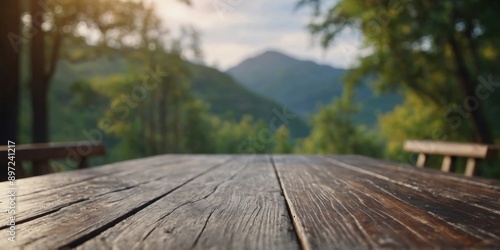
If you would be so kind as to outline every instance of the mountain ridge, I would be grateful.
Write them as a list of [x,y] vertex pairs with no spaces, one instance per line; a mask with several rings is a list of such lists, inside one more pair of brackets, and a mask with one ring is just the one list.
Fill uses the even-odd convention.
[[[298,59],[275,50],[268,50],[255,56],[247,58],[233,67],[229,68],[226,72],[248,88],[256,93],[281,103],[304,117],[310,116],[318,112],[318,104],[328,104],[342,95],[343,89],[342,78],[348,70],[336,68],[308,60]],[[401,102],[401,97],[395,93],[378,96],[368,85],[364,83],[356,88],[356,102],[370,104],[362,108],[355,118],[356,122],[371,127],[375,125],[377,120],[377,114],[389,111],[396,105]]]

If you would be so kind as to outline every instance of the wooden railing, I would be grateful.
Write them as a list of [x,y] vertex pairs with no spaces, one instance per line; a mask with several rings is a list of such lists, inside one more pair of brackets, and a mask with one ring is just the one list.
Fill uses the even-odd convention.
[[448,172],[452,171],[456,157],[463,157],[467,158],[465,173],[466,176],[473,176],[476,172],[478,163],[481,159],[498,157],[499,152],[499,148],[494,145],[448,142],[424,141],[416,141],[412,140],[410,141],[406,141],[404,145],[404,151],[419,153],[416,165],[418,167],[423,167],[425,166],[428,155],[443,155],[444,157],[441,167],[441,171]]
[[[30,144],[20,145],[15,146],[15,151],[14,155],[16,164],[16,169],[18,177],[26,177],[27,175],[22,169],[21,164],[23,161],[42,162],[54,159],[65,159],[72,162],[76,161],[78,169],[87,167],[87,157],[92,156],[105,154],[105,148],[102,143],[94,144],[87,141],[82,141],[80,142],[56,143]],[[13,150],[7,146],[0,146],[0,162],[4,162],[7,158],[10,150],[11,155]],[[40,169],[36,169],[37,167],[34,163],[33,175],[47,174],[52,172],[51,168],[47,166],[40,167]],[[3,175],[4,170],[0,175]]]

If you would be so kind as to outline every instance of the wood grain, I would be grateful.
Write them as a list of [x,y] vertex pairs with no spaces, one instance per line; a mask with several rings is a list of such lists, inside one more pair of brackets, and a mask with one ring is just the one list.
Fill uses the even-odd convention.
[[[380,248],[403,249],[453,248],[500,249],[500,181],[466,177],[429,169],[404,167],[391,162],[359,156],[246,156],[166,155],[112,164],[98,168],[23,179],[18,181],[17,241],[14,246],[4,237],[0,237],[0,249],[50,249],[67,248],[90,249],[361,249]],[[8,221],[7,213],[0,213],[0,220]],[[7,227],[0,225],[0,232],[7,236]],[[0,206],[5,207],[7,203],[2,199]]]
[[298,244],[275,173],[268,156],[257,156],[253,157],[240,157],[206,174],[183,186],[132,216],[78,247],[78,249],[100,249],[112,246],[117,249],[299,249]]
[[[159,168],[153,165],[136,165],[140,169],[150,168],[154,171],[143,176],[132,175],[124,182],[133,181],[133,183],[123,187],[114,186],[115,190],[107,190],[103,193],[95,194],[97,188],[82,189],[81,193],[91,193],[90,198],[81,200],[63,207],[55,211],[33,220],[28,221],[17,226],[17,235],[16,246],[25,249],[54,249],[90,238],[111,226],[130,216],[181,186],[228,160],[228,157],[221,156],[219,157],[194,157],[188,162],[171,165],[165,168]],[[0,245],[7,245],[11,243],[5,237],[0,239]],[[114,185],[107,181],[105,185]]]
[[[67,172],[57,175],[51,175],[34,178],[21,179],[17,181],[18,192],[16,194],[17,203],[16,220],[18,224],[20,224],[43,215],[51,213],[69,205],[84,201],[106,193],[112,192],[150,181],[151,179],[164,177],[158,175],[159,168],[169,168],[171,164],[178,164],[188,161],[190,158],[182,157],[174,157],[165,156],[161,157],[153,157],[139,161],[134,160],[113,164],[97,169]],[[7,221],[10,215],[6,213],[0,213],[0,221]],[[8,200],[3,196],[0,205],[3,208],[7,208]],[[147,167],[142,168],[135,167],[144,163]],[[7,228],[7,225],[0,225],[0,229]],[[201,159],[190,159],[198,162]]]
[[387,177],[380,173],[372,174],[365,169],[358,170],[356,166],[347,167],[334,161],[317,156],[300,157],[294,156],[277,156],[273,157],[282,186],[293,217],[296,230],[305,249],[398,248],[396,249],[445,247],[452,248],[460,247],[491,248],[500,247],[500,215],[485,209],[478,209],[464,202],[438,196],[407,183]]
[[366,157],[354,156],[337,156],[328,158],[350,165],[350,168],[355,169],[371,176],[388,179],[391,184],[396,187],[403,185],[411,186],[419,190],[424,190],[431,193],[436,196],[463,202],[475,207],[480,213],[484,209],[494,213],[500,214],[500,181],[496,180],[489,180],[477,178],[465,178],[457,174],[446,174],[436,170],[428,169],[418,169],[410,167],[401,167],[394,164]]
[[[500,219],[500,192],[496,190],[490,190],[473,186],[463,187],[449,181],[438,181],[440,175],[435,176],[428,184],[417,180],[420,180],[418,171],[411,175],[406,179],[392,171],[384,171],[379,167],[370,167],[367,165],[377,161],[371,160],[367,161],[357,157],[355,159],[356,167],[344,163],[343,157],[338,157],[334,163],[339,166],[359,172],[367,174],[374,177],[373,181],[384,180],[388,180],[389,184],[386,187],[392,195],[398,194],[397,197],[409,204],[422,208],[422,204],[426,204],[425,210],[435,216],[443,219],[448,223],[474,234],[478,235],[484,233],[496,239],[500,239],[500,228],[496,226]],[[416,194],[406,189],[416,190]],[[414,202],[422,199],[417,203]]]

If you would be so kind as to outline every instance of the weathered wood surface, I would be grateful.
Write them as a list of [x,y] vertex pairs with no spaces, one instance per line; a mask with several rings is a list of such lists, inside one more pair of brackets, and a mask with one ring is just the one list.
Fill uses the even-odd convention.
[[[359,249],[381,248],[404,249],[441,248],[500,248],[500,183],[495,180],[472,178],[426,169],[404,167],[394,163],[358,156],[220,156],[167,155],[123,162],[96,168],[17,180],[17,243],[7,241],[7,223],[10,216],[5,211],[0,214],[0,236],[0,249],[54,249],[61,248],[94,249]],[[0,208],[7,208],[6,198],[1,198]],[[1,189],[8,187],[6,182],[0,184]]]
[[[181,163],[147,167],[140,164],[136,165],[135,169],[139,170],[137,174],[132,173],[123,178],[108,175],[104,181],[96,177],[97,184],[89,183],[90,188],[75,187],[64,198],[56,191],[45,200],[50,203],[67,198],[71,201],[65,201],[64,206],[59,205],[54,209],[51,205],[47,206],[51,211],[40,216],[34,216],[17,226],[17,235],[16,244],[27,249],[48,249],[73,245],[92,237],[114,224],[149,205],[177,188],[228,160],[227,157],[208,158],[204,157],[196,157],[185,163]],[[31,213],[30,207],[23,208],[23,201],[19,199],[18,206],[22,211],[26,210]],[[6,245],[10,243],[6,238],[0,238],[0,245]],[[19,182],[18,187],[23,188],[23,183]],[[43,202],[38,204],[44,206]]]
[[275,172],[268,157],[239,157],[185,185],[159,200],[150,206],[85,243],[79,248],[91,250],[114,246],[120,249],[240,249],[244,247],[255,249],[298,249],[299,247],[286,207]]
[[458,186],[468,186],[472,189],[455,189],[457,183],[449,183],[448,178],[439,178],[445,175],[434,172],[433,178],[425,179],[418,168],[410,172],[406,169],[397,172],[394,165],[384,169],[377,161],[361,157],[308,157],[284,156],[273,158],[288,203],[290,207],[298,235],[305,249],[313,249],[392,248],[396,249],[419,248],[455,248],[460,247],[477,248],[500,247],[500,218],[498,186],[491,186],[480,181],[471,181],[467,184],[458,182]]

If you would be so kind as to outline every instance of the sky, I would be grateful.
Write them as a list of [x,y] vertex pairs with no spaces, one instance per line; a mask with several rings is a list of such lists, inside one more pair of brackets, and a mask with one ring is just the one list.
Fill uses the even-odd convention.
[[295,10],[296,0],[275,0],[271,1],[257,0],[192,0],[192,5],[188,6],[177,0],[156,0],[157,12],[167,27],[178,27],[182,25],[191,25],[201,34],[201,47],[203,54],[203,59],[206,64],[224,70],[236,65],[245,59],[259,54],[267,50],[276,50],[300,59],[311,60],[321,64],[325,64],[340,68],[348,68],[355,64],[361,40],[356,32],[345,32],[339,36],[331,47],[326,50],[322,49],[318,42],[314,42],[306,27],[310,19],[311,9],[307,8]]

